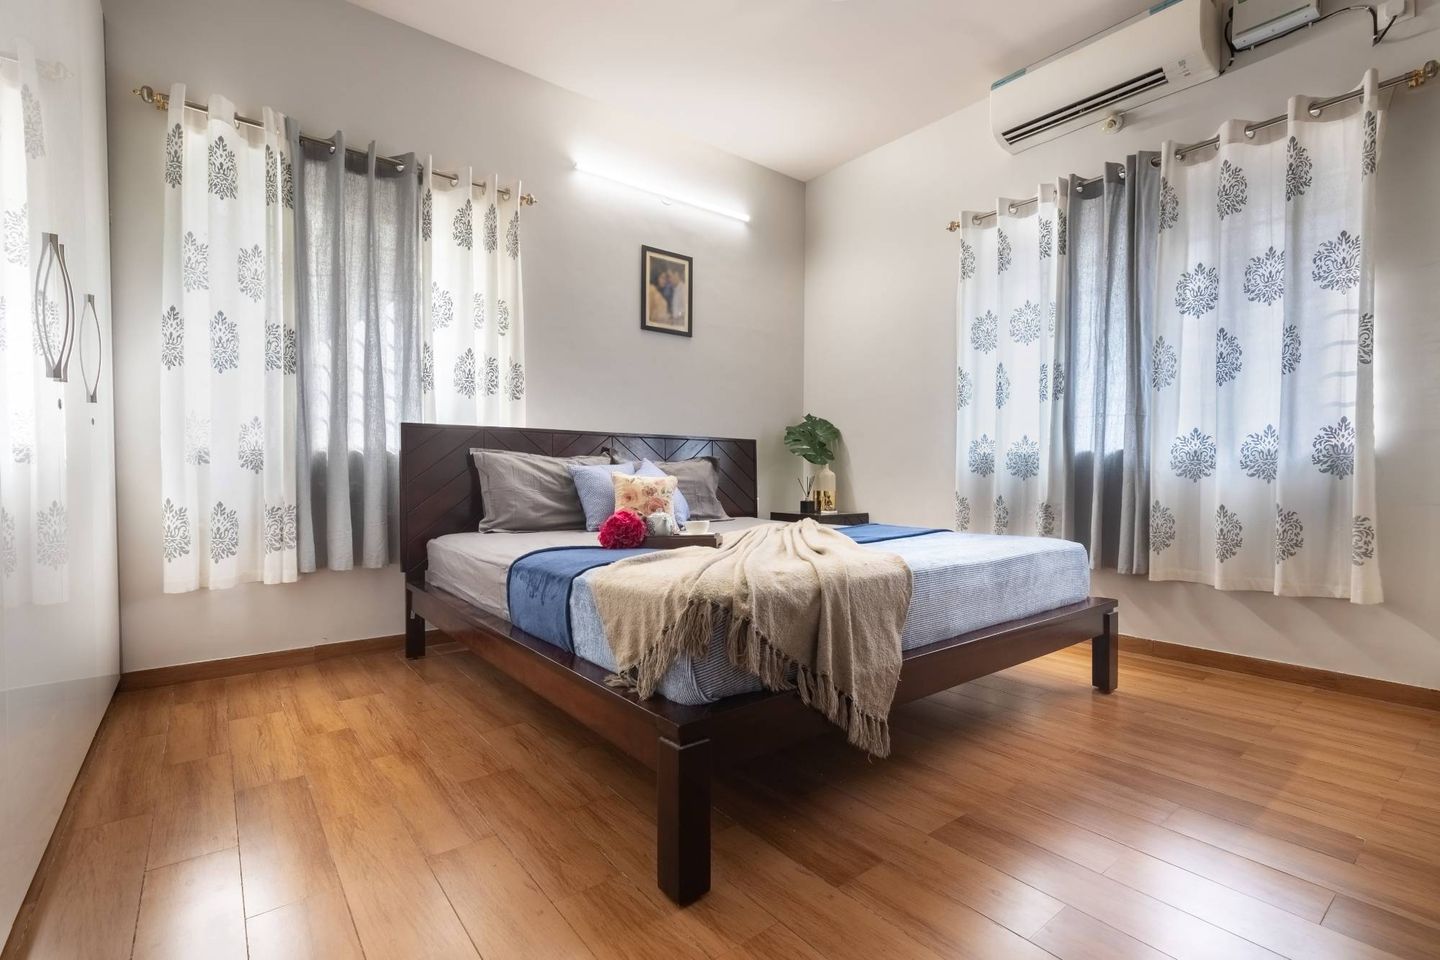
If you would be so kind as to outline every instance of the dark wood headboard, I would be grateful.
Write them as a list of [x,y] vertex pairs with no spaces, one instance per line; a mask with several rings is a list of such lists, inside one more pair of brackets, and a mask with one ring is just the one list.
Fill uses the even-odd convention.
[[470,452],[472,448],[509,450],[555,456],[597,455],[610,451],[620,460],[648,458],[655,461],[713,457],[718,461],[720,477],[718,496],[727,513],[733,516],[757,515],[756,442],[750,439],[589,432],[402,422],[399,479],[401,565],[409,578],[420,575],[425,567],[427,542],[441,535],[476,530],[482,517],[481,490]]

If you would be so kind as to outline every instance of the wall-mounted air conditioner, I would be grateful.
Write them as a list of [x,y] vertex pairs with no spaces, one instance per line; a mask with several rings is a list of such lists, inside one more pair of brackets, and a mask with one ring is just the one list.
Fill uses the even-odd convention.
[[1014,154],[1095,122],[1108,114],[1121,112],[1218,76],[1221,68],[1220,18],[1211,0],[1169,0],[1082,44],[993,83],[990,99],[992,125],[997,142]]

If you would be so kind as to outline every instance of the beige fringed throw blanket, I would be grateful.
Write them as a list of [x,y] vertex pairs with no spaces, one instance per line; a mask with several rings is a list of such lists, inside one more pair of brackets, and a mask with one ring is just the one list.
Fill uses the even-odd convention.
[[634,688],[641,697],[649,697],[678,656],[704,657],[717,614],[729,613],[727,644],[729,662],[757,677],[768,690],[797,689],[801,700],[847,732],[850,743],[878,757],[889,753],[888,715],[900,673],[902,632],[911,594],[911,573],[901,558],[858,545],[840,532],[807,519],[794,524],[759,526],[724,538],[722,547],[657,551],[619,561],[591,573],[591,586],[619,672],[612,682]]

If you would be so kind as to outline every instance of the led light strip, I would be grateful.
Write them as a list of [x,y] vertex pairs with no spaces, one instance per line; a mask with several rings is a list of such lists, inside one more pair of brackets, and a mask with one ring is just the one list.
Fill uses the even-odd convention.
[[618,175],[610,171],[596,168],[586,163],[576,161],[575,166],[576,171],[632,188],[656,197],[666,203],[678,203],[747,223],[751,220],[750,214],[711,205],[705,202],[676,196],[659,192],[639,182]]

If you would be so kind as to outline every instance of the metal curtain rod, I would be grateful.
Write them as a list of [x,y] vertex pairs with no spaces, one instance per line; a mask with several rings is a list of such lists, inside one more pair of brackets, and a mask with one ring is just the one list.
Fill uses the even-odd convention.
[[[1403,84],[1412,89],[1417,88],[1440,73],[1440,63],[1433,59],[1427,61],[1419,68],[1387,79],[1379,83],[1379,90]],[[1362,88],[1350,92],[1314,102],[1308,109],[1310,116],[1318,118],[1327,107],[1360,98],[1365,94]],[[1175,159],[1180,160],[1188,153],[1218,144],[1219,135],[1206,140],[1178,147],[1174,152]],[[1257,131],[1288,120],[1288,113],[1244,126],[1244,134],[1248,139]]]
[[[1020,208],[1038,203],[1038,196],[1010,203],[1007,207],[1007,212],[1013,215],[1018,212]],[[1088,179],[1078,178],[1074,181],[1076,193],[1087,186],[1103,179],[1104,174]],[[972,221],[976,226],[997,216],[997,212],[988,212],[983,214],[976,214],[972,216]],[[962,228],[964,224],[962,220],[951,220],[946,227],[947,231],[953,232]],[[1125,176],[1123,167],[1120,171],[1121,180]]]
[[[1403,84],[1411,89],[1418,88],[1440,73],[1440,63],[1433,59],[1425,62],[1421,67],[1387,79],[1378,84],[1380,90]],[[1362,88],[1343,94],[1317,101],[1309,107],[1310,116],[1319,117],[1327,107],[1362,97],[1365,93]],[[1176,148],[1174,155],[1177,160],[1183,159],[1186,154],[1218,144],[1219,135],[1205,140]],[[1247,137],[1251,137],[1257,131],[1288,120],[1288,114],[1282,114],[1265,120],[1246,125],[1244,132]],[[1038,196],[1009,204],[1007,212],[1014,214],[1021,208],[1038,202]],[[973,215],[972,221],[977,225],[997,216],[995,212]],[[951,220],[945,228],[952,233],[965,225],[959,220]],[[1077,181],[1077,190],[1101,178]],[[1160,161],[1158,157],[1152,159],[1152,165],[1158,166]]]
[[[152,105],[159,111],[168,111],[170,99],[168,94],[155,91],[153,87],[145,85],[131,91],[144,102]],[[315,137],[301,133],[300,141],[326,146],[333,152],[336,146],[332,139]],[[376,161],[392,166],[399,172],[404,172],[405,164],[400,158],[378,155]],[[233,118],[235,123],[260,128],[264,126],[263,122],[236,113]],[[453,186],[460,182],[460,177],[456,174],[432,170],[432,176],[449,180]],[[530,207],[538,202],[532,193],[521,194],[519,204]],[[207,106],[186,99],[184,107],[208,114]],[[510,200],[511,194],[509,187],[502,187],[497,192],[500,200]],[[369,152],[347,147],[347,153],[358,156],[367,156]],[[472,183],[472,187],[478,187],[483,193],[487,188],[487,183]]]

